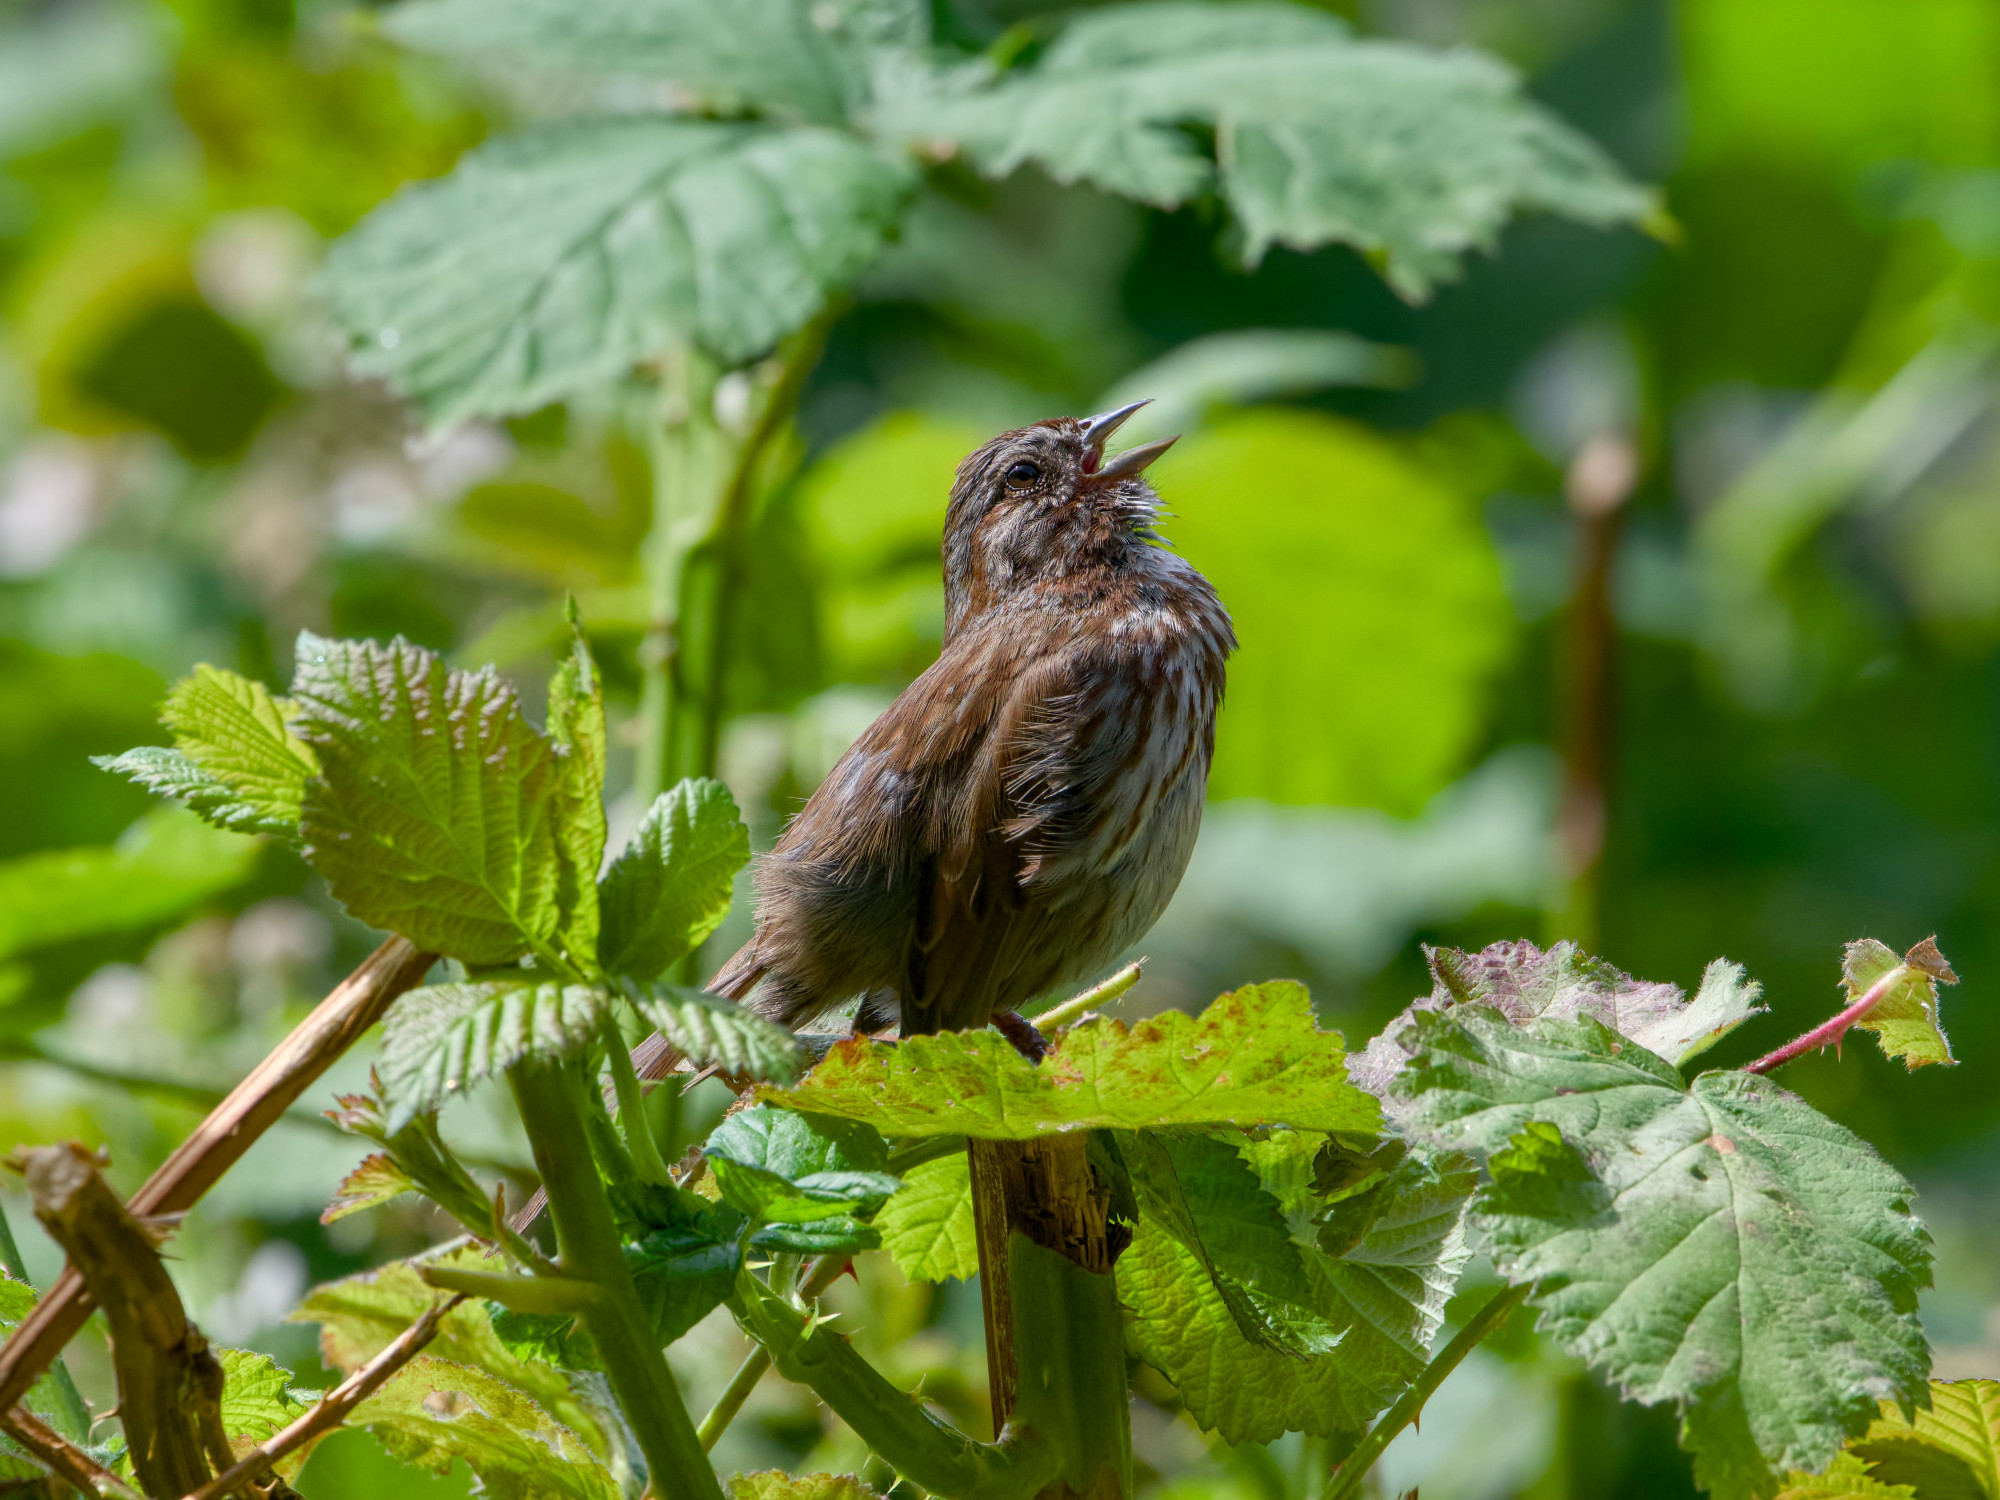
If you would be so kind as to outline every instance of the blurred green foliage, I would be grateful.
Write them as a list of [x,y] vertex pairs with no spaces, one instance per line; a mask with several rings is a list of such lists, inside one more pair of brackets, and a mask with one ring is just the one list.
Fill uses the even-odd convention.
[[[1528,73],[1533,94],[1666,194],[1663,237],[1525,218],[1424,304],[1402,302],[1352,249],[1272,250],[1248,270],[1218,240],[1215,201],[1143,209],[1024,171],[996,183],[944,162],[838,322],[752,517],[721,769],[765,840],[871,714],[931,657],[942,630],[935,537],[952,466],[1000,427],[1097,406],[1197,338],[1259,330],[1340,331],[1405,354],[1307,379],[1204,378],[1158,476],[1174,544],[1218,581],[1244,636],[1220,733],[1211,829],[1128,1014],[1279,974],[1300,976],[1356,1041],[1426,987],[1415,943],[1542,934],[1557,896],[1546,821],[1567,722],[1573,536],[1563,475],[1591,436],[1628,432],[1643,465],[1612,575],[1621,673],[1597,948],[1629,970],[1688,983],[1720,952],[1761,980],[1774,1014],[1716,1049],[1736,1063],[1831,1012],[1839,943],[1868,932],[1899,949],[1934,929],[1966,978],[1951,1027],[1959,1069],[1914,1083],[1864,1048],[1795,1064],[1785,1079],[1916,1177],[1944,1258],[1925,1312],[1943,1373],[2000,1375],[1992,1153],[2000,1100],[1985,1078],[2000,1018],[1981,998],[2000,953],[2000,8],[1970,0],[1338,0],[1364,34],[1490,48]],[[654,519],[650,439],[625,391],[423,435],[378,386],[345,375],[314,278],[329,242],[407,181],[440,175],[489,129],[568,110],[575,78],[446,66],[383,40],[374,11],[325,0],[0,2],[0,859],[0,1050],[87,1058],[122,1087],[32,1060],[0,1063],[0,1138],[105,1142],[128,1188],[192,1126],[199,1109],[144,1082],[226,1088],[371,942],[283,852],[189,827],[86,759],[153,740],[164,683],[202,659],[280,683],[296,632],[411,637],[465,662],[544,672],[575,592],[612,696],[611,786],[628,785],[644,606],[637,546]],[[1686,1495],[1691,1481],[1658,1414],[1622,1408],[1520,1328],[1467,1364],[1385,1466],[1386,1487],[1438,1497]],[[278,1321],[303,1288],[428,1242],[440,1226],[396,1205],[321,1227],[315,1216],[359,1151],[307,1119],[286,1125],[189,1222],[174,1269],[202,1325],[325,1382],[306,1332]],[[876,1363],[963,1414],[984,1399],[976,1297],[901,1286],[888,1271],[836,1291]],[[1213,1448],[1153,1389],[1134,1437],[1158,1495],[1299,1495],[1297,1446]],[[739,1467],[856,1468],[852,1435],[792,1393],[766,1386],[725,1442]],[[346,1436],[321,1449],[300,1484],[315,1499],[459,1492]],[[1043,47],[1052,8],[1032,0],[936,0],[940,32],[967,46]],[[718,1391],[742,1352],[731,1329],[703,1329],[675,1349],[692,1391]],[[523,1142],[470,1105],[457,1138],[484,1171],[521,1173]],[[112,920],[102,884],[157,866],[175,879]],[[103,1407],[107,1368],[79,1345],[77,1376]],[[55,1263],[7,1197],[38,1278]]]

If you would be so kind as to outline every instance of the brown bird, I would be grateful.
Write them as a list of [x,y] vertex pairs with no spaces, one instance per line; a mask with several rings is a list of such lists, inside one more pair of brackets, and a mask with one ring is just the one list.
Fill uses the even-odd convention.
[[[1150,929],[1181,880],[1200,824],[1226,658],[1236,643],[1229,618],[1211,585],[1155,534],[1159,497],[1140,475],[1175,439],[1145,444],[1104,460],[1104,442],[1143,402],[1085,419],[1057,418],[996,437],[958,466],[942,539],[948,623],[941,655],[848,750],[756,870],[760,901],[754,935],[708,986],[792,1028],[862,995],[856,1029],[872,1030],[898,1014],[903,1035],[980,1027],[1040,994],[1101,967]],[[635,1055],[643,1076],[661,1077],[677,1060],[656,1036]]]

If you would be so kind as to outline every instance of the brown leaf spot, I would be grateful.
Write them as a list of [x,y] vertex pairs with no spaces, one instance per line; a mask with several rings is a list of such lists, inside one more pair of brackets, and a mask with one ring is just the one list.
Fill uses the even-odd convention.
[[1716,1132],[1704,1138],[1701,1143],[1713,1147],[1719,1154],[1726,1155],[1735,1154],[1737,1149],[1733,1141],[1726,1136]]

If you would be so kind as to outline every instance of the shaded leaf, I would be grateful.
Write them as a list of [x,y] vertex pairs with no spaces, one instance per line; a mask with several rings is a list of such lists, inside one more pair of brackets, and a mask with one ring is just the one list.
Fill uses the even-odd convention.
[[599,934],[598,877],[603,861],[607,832],[603,800],[606,766],[606,730],[600,678],[571,606],[571,649],[549,682],[548,731],[557,751],[555,856],[557,864],[558,941],[565,952],[588,967],[597,954]]
[[475,674],[449,670],[438,657],[399,638],[390,644],[326,640],[305,633],[299,640],[294,688],[302,732],[319,756],[323,776],[308,786],[301,826],[307,856],[341,902],[361,921],[400,933],[421,947],[476,964],[501,964],[556,939],[559,918],[556,840],[558,769],[552,747],[522,718],[513,689],[488,669]]
[[685,780],[658,797],[604,876],[599,897],[602,920],[598,954],[606,971],[653,980],[711,935],[730,907],[734,876],[749,859],[748,832],[728,791],[720,782],[705,779]]
[[1933,1063],[1955,1064],[1938,1016],[1937,983],[1956,984],[1959,980],[1936,946],[1934,937],[1925,939],[1899,959],[1893,951],[1877,940],[1865,938],[1849,943],[1844,950],[1842,982],[1850,1004],[1879,988],[1880,996],[1855,1027],[1876,1033],[1886,1057],[1903,1059],[1909,1069]]
[[888,1148],[875,1130],[855,1122],[760,1106],[730,1114],[711,1135],[703,1149],[724,1199],[753,1221],[798,1224],[871,1212],[903,1184],[885,1171]]
[[906,1278],[918,1281],[968,1280],[979,1272],[978,1251],[968,1157],[961,1151],[917,1165],[903,1175],[904,1186],[887,1200],[873,1221],[885,1247]]
[[796,1076],[804,1055],[791,1033],[738,1004],[690,987],[658,984],[627,984],[622,989],[640,1015],[688,1058],[700,1066],[718,1066],[732,1074],[762,1080],[785,1082]]
[[1468,1006],[1414,1017],[1414,1055],[1394,1087],[1413,1107],[1408,1129],[1491,1153],[1492,1180],[1475,1205],[1475,1232],[1509,1281],[1536,1284],[1542,1327],[1637,1401],[1677,1405],[1700,1483],[1720,1495],[1771,1494],[1785,1471],[1824,1469],[1847,1437],[1868,1426],[1883,1399],[1908,1404],[1924,1394],[1929,1352],[1916,1316],[1916,1291],[1929,1280],[1929,1239],[1908,1208],[1914,1189],[1864,1143],[1767,1079],[1734,1072],[1705,1073],[1686,1086],[1671,1065],[1592,1019],[1537,1021],[1522,1029],[1493,1009]]
[[442,426],[472,415],[530,410],[616,380],[636,362],[692,339],[730,365],[755,357],[801,325],[876,256],[913,182],[912,170],[839,131],[810,127],[784,130],[655,114],[575,118],[539,125],[476,148],[447,178],[406,188],[333,248],[326,268],[326,287],[358,372],[386,379]]
[[719,114],[750,104],[792,118],[829,122],[840,120],[868,98],[868,50],[880,46],[919,47],[928,39],[929,7],[910,0],[738,0],[719,8],[702,0],[617,0],[580,10],[547,0],[510,0],[503,5],[477,0],[419,0],[390,12],[385,28],[399,41],[436,51],[459,54],[502,53],[537,65],[663,78]]
[[440,984],[411,991],[394,1004],[386,1021],[378,1070],[388,1110],[386,1130],[394,1135],[416,1116],[438,1108],[448,1099],[529,1056],[552,1058],[576,1054],[591,1043],[610,1005],[610,993],[592,986],[523,983],[514,979]]
[[[1511,213],[1542,209],[1603,226],[1645,215],[1651,202],[1594,144],[1524,97],[1514,73],[1482,55],[1357,39],[1331,15],[1291,6],[1160,3],[1111,7],[1075,19],[1036,63],[981,89],[956,74],[883,102],[882,128],[906,140],[955,142],[980,169],[999,177],[1032,162],[1063,183],[1079,181],[1165,208],[1217,188],[1243,229],[1245,258],[1253,264],[1274,244],[1305,250],[1336,240],[1381,257],[1389,283],[1412,299],[1455,272],[1465,250],[1491,247]],[[1216,157],[1211,162],[1183,127],[1192,121],[1214,128]]]
[[1347,1083],[1341,1037],[1317,1028],[1305,987],[1289,981],[1244,987],[1218,998],[1198,1018],[1172,1010],[1129,1027],[1117,1020],[1096,1018],[1064,1031],[1040,1066],[1030,1064],[996,1031],[960,1032],[907,1038],[892,1046],[855,1037],[841,1042],[796,1087],[786,1090],[763,1088],[759,1097],[783,1107],[861,1119],[892,1136],[962,1133],[989,1139],[1026,1139],[1048,1132],[1088,1127],[1137,1128],[1168,1126],[1290,1124],[1308,1129],[1375,1131],[1380,1122],[1376,1102]]

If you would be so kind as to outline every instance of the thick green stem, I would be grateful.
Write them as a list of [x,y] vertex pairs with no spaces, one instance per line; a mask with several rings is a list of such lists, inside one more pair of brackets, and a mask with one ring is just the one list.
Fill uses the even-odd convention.
[[764,1374],[771,1368],[772,1360],[768,1351],[760,1345],[753,1348],[698,1429],[697,1435],[704,1451],[711,1451],[723,1433],[733,1421]]
[[1495,1294],[1419,1375],[1416,1380],[1343,1461],[1327,1486],[1324,1500],[1351,1500],[1360,1494],[1367,1475],[1388,1445],[1403,1429],[1417,1420],[1430,1396],[1483,1339],[1498,1328],[1531,1291],[1531,1284],[1506,1288]]
[[722,1493],[632,1281],[606,1195],[586,1140],[578,1096],[582,1083],[561,1065],[530,1058],[509,1069],[509,1078],[547,1193],[560,1249],[560,1263],[566,1277],[597,1284],[601,1296],[582,1313],[613,1390],[648,1462],[652,1492],[660,1500],[721,1500]]
[[[50,1399],[45,1414],[61,1436],[74,1443],[88,1443],[91,1424],[89,1412],[64,1362],[58,1357],[50,1365],[41,1383]],[[24,1284],[29,1282],[24,1262],[4,1212],[0,1208],[0,1262],[9,1277]]]
[[737,1314],[745,1330],[771,1354],[775,1366],[783,1377],[809,1387],[887,1463],[918,1485],[947,1500],[1027,1500],[1056,1474],[1061,1458],[1053,1444],[1040,1433],[1013,1427],[997,1443],[979,1443],[931,1415],[919,1400],[896,1388],[832,1329],[798,1309],[746,1272],[738,1281]]
[[1038,1493],[1045,1500],[1123,1500],[1131,1495],[1133,1483],[1128,1391],[1122,1316],[1113,1273],[1092,1271],[1016,1232],[1010,1236],[1010,1281],[1016,1315],[1013,1340],[1016,1379],[1013,1425],[1050,1443],[1059,1459],[1055,1473]]
[[613,1025],[607,1040],[609,1064],[618,1103],[618,1120],[635,1169],[642,1180],[654,1185],[668,1185],[671,1181],[671,1175],[654,1139],[646,1111],[642,1087],[623,1039]]

